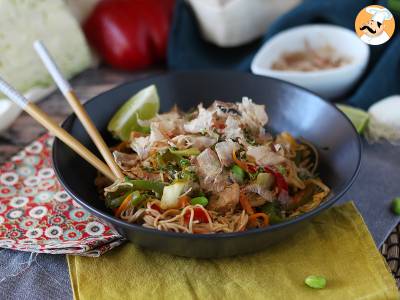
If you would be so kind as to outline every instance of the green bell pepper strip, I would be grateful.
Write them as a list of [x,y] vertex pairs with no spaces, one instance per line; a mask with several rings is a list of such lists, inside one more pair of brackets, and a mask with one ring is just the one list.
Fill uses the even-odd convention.
[[117,208],[121,205],[123,201],[129,194],[129,191],[128,193],[124,193],[123,195],[116,198],[110,199],[112,198],[106,197],[105,203],[108,208],[113,209]]
[[239,183],[243,183],[244,179],[245,179],[245,174],[246,174],[244,170],[237,165],[233,165],[231,169],[232,174],[235,180]]
[[268,202],[261,207],[261,211],[268,215],[269,217],[270,224],[276,224],[284,221],[285,220],[280,214],[279,210],[279,206],[275,203]]
[[191,205],[194,205],[199,204],[203,206],[204,208],[208,203],[208,199],[206,197],[202,196],[198,197],[196,197],[191,199],[190,202]]
[[146,197],[143,195],[138,191],[134,191],[131,196],[131,205],[135,207],[139,205],[143,200],[145,200]]
[[131,189],[135,191],[137,190],[152,191],[156,193],[157,197],[161,197],[163,192],[164,187],[165,185],[161,181],[145,180],[132,180],[126,177],[125,181],[131,184],[133,184],[132,185]]

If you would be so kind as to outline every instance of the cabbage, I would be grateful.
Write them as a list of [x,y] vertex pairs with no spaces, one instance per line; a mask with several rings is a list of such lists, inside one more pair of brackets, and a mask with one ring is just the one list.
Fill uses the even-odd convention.
[[371,142],[378,142],[383,140],[387,140],[393,144],[400,145],[400,95],[396,95],[383,99],[371,106],[369,110],[370,118],[365,135],[367,139]]
[[[18,90],[23,93],[37,99],[49,93],[49,87],[53,86],[53,81],[38,57],[32,46],[33,42],[38,39],[42,40],[54,57],[64,75],[69,78],[87,68],[92,63],[89,49],[79,25],[70,12],[68,8],[62,0],[21,0],[15,1],[5,0],[0,2],[0,75]],[[2,103],[2,110],[0,116],[0,130],[5,128],[17,115],[15,106]],[[1,93],[0,98],[4,98]],[[10,114],[14,115],[12,119]]]
[[180,181],[178,181],[171,185],[167,186],[164,187],[163,194],[161,200],[161,208],[164,209],[177,208],[179,205],[179,197],[187,190],[188,186],[188,182]]

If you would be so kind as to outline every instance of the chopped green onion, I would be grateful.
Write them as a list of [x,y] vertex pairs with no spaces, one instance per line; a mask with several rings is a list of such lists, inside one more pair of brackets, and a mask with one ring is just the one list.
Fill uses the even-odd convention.
[[317,289],[322,289],[326,287],[327,280],[322,276],[319,276],[311,275],[307,277],[306,276],[305,283],[306,285],[312,288]]
[[180,150],[176,150],[172,148],[170,148],[170,152],[173,154],[181,156],[196,156],[200,154],[200,153],[199,149],[195,148],[191,148]]
[[181,159],[179,162],[180,166],[182,167],[186,167],[190,165],[190,161],[187,159]]
[[393,200],[392,205],[392,209],[393,213],[397,214],[395,215],[400,215],[400,197],[397,197]]
[[236,182],[241,183],[244,181],[245,177],[245,171],[237,165],[233,165],[231,169],[232,174]]
[[190,201],[191,205],[194,205],[199,204],[203,206],[206,206],[208,203],[208,199],[206,197],[202,196],[198,197],[196,197],[191,199]]
[[286,168],[281,165],[278,165],[277,168],[278,168],[278,172],[282,174],[282,175],[286,175],[287,173],[287,172]]

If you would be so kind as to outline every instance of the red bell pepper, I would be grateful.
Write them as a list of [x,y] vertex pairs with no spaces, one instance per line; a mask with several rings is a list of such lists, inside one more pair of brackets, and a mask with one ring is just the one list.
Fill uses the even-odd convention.
[[154,204],[151,205],[150,208],[156,210],[161,213],[162,211],[162,210],[158,205],[154,203]]
[[267,172],[273,175],[274,175],[275,179],[278,189],[278,194],[279,194],[283,191],[288,191],[288,185],[285,179],[282,174],[269,168],[270,167],[265,166],[264,168],[265,172]]
[[[209,217],[206,212],[203,209],[196,207],[194,209],[193,207],[194,213],[193,219],[194,221],[198,221],[201,223],[208,223]],[[190,220],[191,214],[192,213],[188,210],[187,210],[184,215],[184,220],[185,224],[188,224]]]
[[175,0],[101,0],[96,6],[91,14],[86,21],[83,27],[89,43],[93,46],[109,65],[121,69],[130,70],[144,68],[161,61],[165,59],[168,38],[174,5]]

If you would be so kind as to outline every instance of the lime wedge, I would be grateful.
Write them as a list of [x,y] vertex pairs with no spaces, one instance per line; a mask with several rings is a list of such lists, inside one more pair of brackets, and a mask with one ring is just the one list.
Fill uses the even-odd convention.
[[336,106],[348,117],[355,127],[357,131],[357,132],[361,134],[364,130],[367,124],[369,119],[369,115],[366,111],[346,105],[342,104],[337,104]]
[[138,124],[138,118],[141,120],[148,120],[154,117],[159,110],[160,104],[158,93],[155,85],[152,85],[143,89],[134,95],[118,110],[109,123],[107,128],[114,136],[119,138],[124,141],[130,140],[129,139],[131,131],[139,131],[143,132],[149,129],[143,127]]

